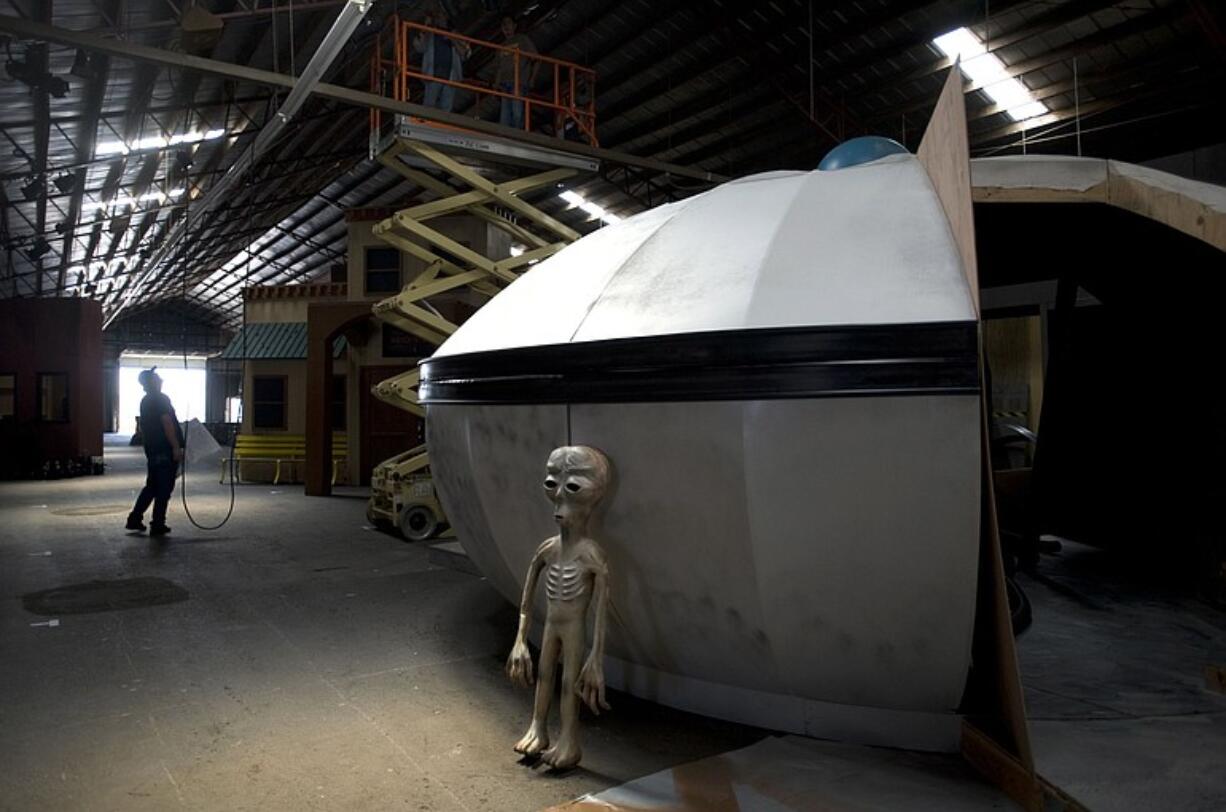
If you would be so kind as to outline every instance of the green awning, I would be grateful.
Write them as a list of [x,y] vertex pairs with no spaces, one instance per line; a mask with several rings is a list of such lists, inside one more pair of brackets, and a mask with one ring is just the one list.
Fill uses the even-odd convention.
[[[307,359],[307,322],[286,322],[281,323],[258,323],[248,324],[242,328],[218,357],[225,360],[258,359]],[[333,343],[333,358],[340,358],[347,345],[345,336],[339,336]]]

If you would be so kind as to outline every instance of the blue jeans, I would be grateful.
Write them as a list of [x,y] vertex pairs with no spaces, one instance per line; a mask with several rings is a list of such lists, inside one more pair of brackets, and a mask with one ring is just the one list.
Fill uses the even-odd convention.
[[[524,102],[513,99],[502,97],[499,122],[503,125],[518,129],[522,129],[524,125]],[[513,82],[502,82],[499,89],[508,93],[513,92]]]
[[138,496],[129,518],[141,519],[152,502],[153,507],[151,523],[153,527],[165,527],[168,504],[174,492],[175,481],[179,466],[172,458],[162,454],[147,459],[147,477],[145,485]]
[[454,101],[455,90],[453,86],[435,82],[426,82],[423,104],[427,106],[450,112]]

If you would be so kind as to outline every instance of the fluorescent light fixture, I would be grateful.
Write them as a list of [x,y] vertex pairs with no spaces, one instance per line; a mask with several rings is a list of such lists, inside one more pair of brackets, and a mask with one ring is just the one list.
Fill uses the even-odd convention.
[[122,142],[118,141],[100,143],[96,148],[95,153],[98,157],[117,154],[127,155],[130,150],[128,146]]
[[510,257],[516,257],[521,256],[524,252],[525,248],[521,245],[512,245],[510,248]]
[[136,204],[154,202],[159,205],[163,204],[169,199],[177,199],[183,196],[187,191],[184,187],[165,192],[158,190],[153,190],[136,197],[120,195],[108,201],[91,202],[83,205],[82,210],[87,213],[101,212],[105,213],[118,211],[123,208],[136,206]]
[[567,190],[560,193],[559,197],[568,203],[570,208],[579,208],[589,215],[591,219],[598,219],[606,223],[617,223],[623,218],[608,211],[598,204],[591,202],[573,190]]
[[965,61],[973,57],[986,53],[986,49],[982,43],[968,28],[962,27],[949,32],[934,39],[933,43],[952,61],[960,57]]
[[100,211],[105,213],[109,210],[113,211],[122,208],[132,206],[137,202],[134,197],[121,195],[110,200],[97,202],[87,206],[87,210]]
[[993,54],[986,53],[976,57],[972,58],[961,63],[962,72],[974,82],[981,85],[990,85],[1000,82],[1006,82],[1010,79],[1002,62]]
[[1048,123],[1047,119],[1054,120],[1054,117],[1048,117],[1049,110],[1043,103],[1036,101],[1010,108],[1007,112],[1015,121],[1025,121],[1042,117],[1047,117],[1041,122],[1038,121],[1032,122],[1036,125]]
[[961,58],[960,66],[964,75],[977,85],[1015,121],[1025,121],[1043,116],[1050,112],[1046,105],[1034,98],[1031,92],[1019,79],[1009,76],[1006,67],[996,55],[989,52],[974,33],[964,27],[949,32],[933,40],[933,44],[952,61]]
[[182,133],[171,136],[167,144],[173,146],[181,144],[194,144],[204,139],[204,134],[199,132],[193,132],[189,133]]
[[95,150],[95,156],[100,157],[112,155],[126,155],[133,151],[141,151],[159,149],[182,144],[195,144],[203,141],[221,138],[227,134],[226,130],[218,128],[209,130],[175,134],[169,137],[161,136],[152,136],[139,139],[129,144],[119,141],[106,142],[97,146]]
[[607,213],[605,209],[599,205],[591,202],[586,202],[579,207],[579,208],[589,214],[592,219],[602,219]]

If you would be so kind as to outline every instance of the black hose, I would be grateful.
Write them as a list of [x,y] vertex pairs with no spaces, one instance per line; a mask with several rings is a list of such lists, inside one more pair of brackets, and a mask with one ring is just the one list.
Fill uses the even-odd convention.
[[226,514],[218,524],[211,526],[202,525],[191,514],[186,494],[186,483],[188,470],[187,461],[187,445],[186,438],[187,432],[184,433],[181,491],[182,504],[185,514],[192,525],[201,530],[208,531],[218,530],[228,522],[232,515],[234,510],[236,494],[235,485],[235,448],[237,432],[231,437],[230,455],[229,459],[230,467],[230,493],[229,504]]
[[[186,483],[188,471],[187,457],[187,432],[184,430],[181,491],[181,498],[184,511],[190,523],[199,530],[214,531],[219,529],[229,521],[233,514],[236,498],[236,468],[235,450],[238,432],[234,432],[231,437],[229,461],[230,467],[230,491],[228,508],[224,517],[216,525],[208,526],[201,524],[192,516],[188,503],[186,492]],[[189,241],[190,233],[191,184],[189,175],[184,180],[188,189],[184,210],[184,237],[180,244],[183,248],[180,252],[183,269],[182,298],[185,306],[182,314],[183,324],[183,351],[184,369],[188,369],[187,321],[188,265],[183,258]],[[244,305],[242,322],[243,360],[243,379],[245,382],[246,356],[246,313]],[[248,250],[246,274],[248,284],[250,279],[250,251]]]

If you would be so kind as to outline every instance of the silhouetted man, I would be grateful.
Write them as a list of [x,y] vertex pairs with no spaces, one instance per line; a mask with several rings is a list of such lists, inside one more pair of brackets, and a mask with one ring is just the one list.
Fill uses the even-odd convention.
[[[498,90],[520,96],[532,88],[540,63],[529,59],[529,55],[537,55],[538,51],[532,39],[525,34],[517,32],[516,22],[513,17],[505,16],[501,22],[501,30],[504,36],[504,47],[518,50],[523,56],[504,50],[498,50],[494,85]],[[501,100],[499,124],[518,129],[524,129],[524,101],[503,96]]]
[[126,530],[143,531],[147,529],[142,520],[145,511],[152,501],[153,509],[149,536],[163,536],[171,531],[166,524],[166,513],[170,497],[173,493],[178,467],[183,458],[183,434],[174,409],[169,398],[161,392],[162,379],[155,373],[156,367],[140,372],[139,381],[146,392],[140,406],[140,425],[144,440],[144,449],[147,460],[147,480],[127,520]]

